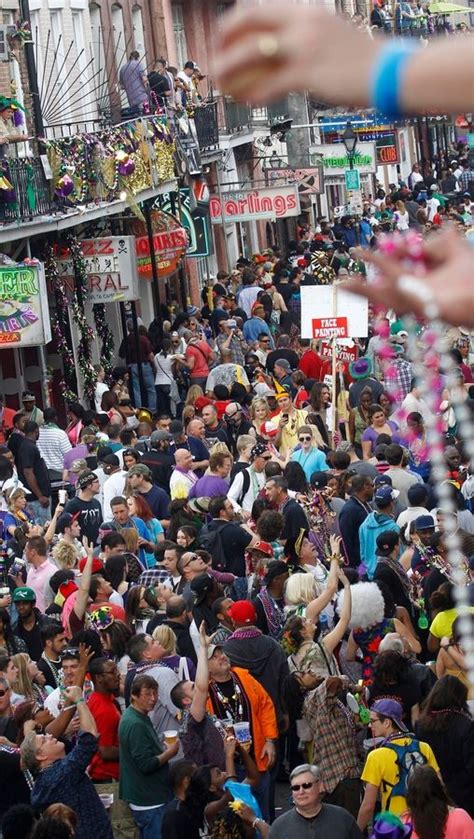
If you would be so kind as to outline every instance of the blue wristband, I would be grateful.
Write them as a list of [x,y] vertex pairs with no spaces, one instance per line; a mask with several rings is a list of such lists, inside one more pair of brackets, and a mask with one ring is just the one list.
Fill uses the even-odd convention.
[[373,72],[371,83],[371,105],[381,114],[392,119],[397,119],[403,116],[399,103],[403,74],[409,59],[416,52],[416,47],[406,41],[388,42],[383,48]]

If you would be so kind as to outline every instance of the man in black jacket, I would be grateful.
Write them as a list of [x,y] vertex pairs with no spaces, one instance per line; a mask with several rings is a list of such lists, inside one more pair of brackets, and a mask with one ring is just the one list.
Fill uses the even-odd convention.
[[368,515],[372,510],[370,503],[374,494],[374,484],[370,477],[363,475],[355,475],[352,479],[352,495],[342,508],[339,518],[339,527],[343,542],[344,550],[350,566],[357,569],[361,562],[359,536],[359,528]]

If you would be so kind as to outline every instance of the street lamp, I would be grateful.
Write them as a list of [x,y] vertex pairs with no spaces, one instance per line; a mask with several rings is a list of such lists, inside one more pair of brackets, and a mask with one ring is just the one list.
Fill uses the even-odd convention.
[[342,135],[342,140],[346,150],[349,161],[349,165],[350,169],[354,169],[354,162],[355,152],[358,140],[357,134],[353,131],[352,125],[350,121],[348,121],[345,129]]

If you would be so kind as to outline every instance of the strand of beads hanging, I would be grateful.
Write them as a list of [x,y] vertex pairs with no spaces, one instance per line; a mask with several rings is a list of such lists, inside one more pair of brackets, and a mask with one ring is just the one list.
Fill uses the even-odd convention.
[[74,377],[74,356],[66,336],[66,327],[68,316],[68,302],[64,282],[58,268],[57,262],[51,245],[47,243],[43,251],[42,257],[44,265],[47,286],[52,290],[55,300],[55,311],[52,317],[51,325],[57,352],[61,357],[63,364],[63,375],[59,385],[65,400],[77,400],[77,395],[73,389]]
[[114,342],[114,337],[112,332],[106,319],[106,308],[105,304],[94,304],[93,309],[94,324],[96,328],[97,334],[101,340],[100,360],[107,376],[109,376],[113,368]]
[[84,302],[88,294],[87,273],[81,245],[75,236],[69,235],[66,240],[70,253],[73,267],[74,281],[74,293],[70,304],[74,321],[77,326],[79,334],[79,341],[77,349],[78,364],[83,380],[85,394],[90,399],[94,397],[95,385],[97,376],[92,361],[91,343],[94,337],[94,333],[87,321],[84,306]]

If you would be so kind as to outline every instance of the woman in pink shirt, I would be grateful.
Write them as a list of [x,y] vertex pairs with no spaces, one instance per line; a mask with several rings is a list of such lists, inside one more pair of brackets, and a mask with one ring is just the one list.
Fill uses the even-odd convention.
[[403,821],[413,825],[412,839],[474,839],[474,822],[468,813],[463,809],[453,807],[446,791],[436,771],[428,765],[416,767],[409,778],[406,799],[410,812],[403,817]]
[[205,340],[201,340],[197,337],[192,337],[189,342],[185,354],[186,363],[190,375],[191,385],[198,385],[202,387],[204,392],[209,372],[209,365],[214,359],[214,354]]

